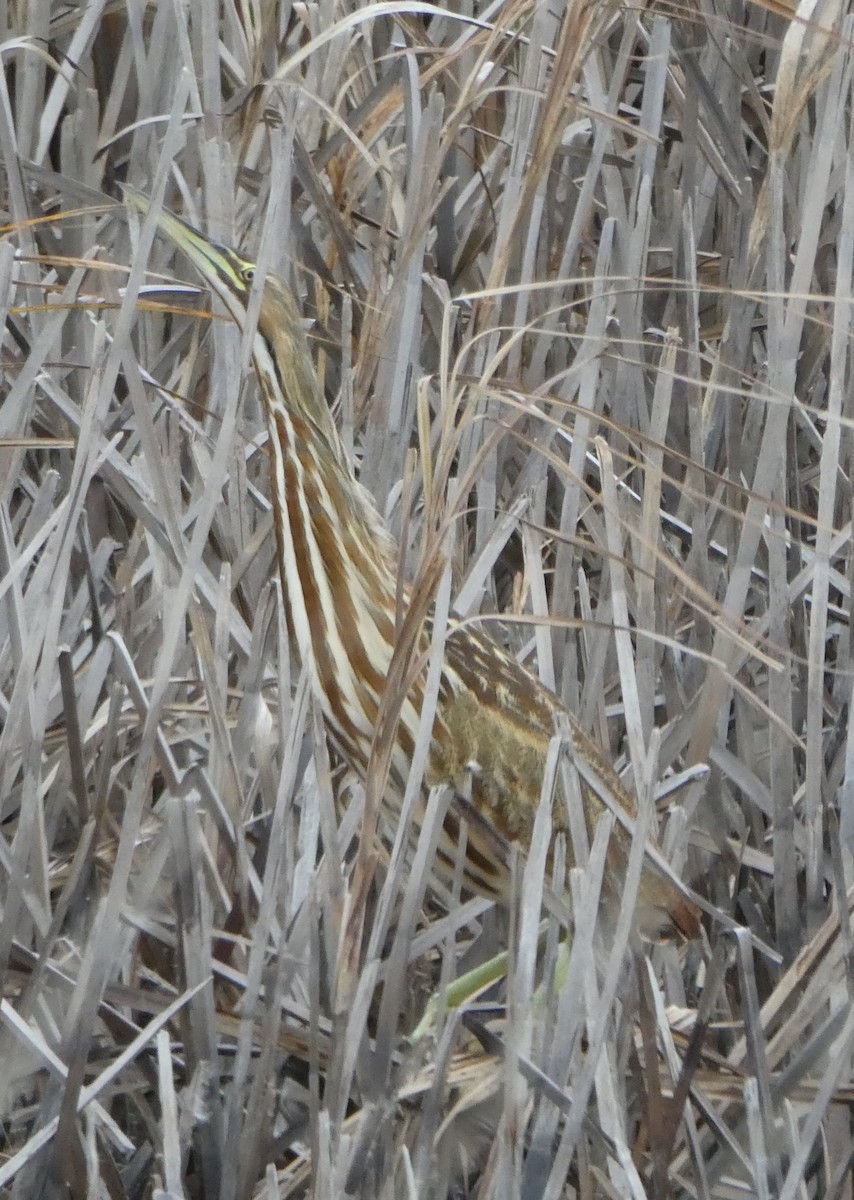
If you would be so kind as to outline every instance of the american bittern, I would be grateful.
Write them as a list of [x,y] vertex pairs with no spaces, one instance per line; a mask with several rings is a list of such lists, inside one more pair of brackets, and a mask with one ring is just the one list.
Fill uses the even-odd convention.
[[[387,530],[371,498],[355,479],[317,377],[295,300],[288,286],[272,272],[264,281],[257,326],[252,335],[252,354],[269,432],[271,487],[280,575],[300,656],[309,670],[331,740],[346,762],[365,777],[381,699],[394,650],[398,590],[395,552]],[[588,826],[605,808],[591,780],[630,816],[634,801],[603,754],[550,690],[489,639],[450,622],[426,779],[428,786],[447,784],[459,799],[449,805],[436,854],[435,869],[440,876],[452,877],[460,844],[462,820],[467,821],[463,879],[468,890],[505,903],[509,895],[511,843],[528,848],[541,792],[547,750],[559,717],[569,720]],[[184,253],[243,330],[256,266],[171,214],[161,214],[158,227]],[[691,938],[699,933],[698,910],[666,873],[647,856],[640,884],[635,926],[651,939],[676,930]],[[402,710],[381,813],[387,829],[399,816],[421,708],[423,678],[415,680]],[[619,822],[610,841],[606,885],[614,899],[619,897],[631,837]],[[567,831],[566,802],[558,787],[553,814],[554,829]],[[129,199],[144,213],[149,202],[129,191]]]

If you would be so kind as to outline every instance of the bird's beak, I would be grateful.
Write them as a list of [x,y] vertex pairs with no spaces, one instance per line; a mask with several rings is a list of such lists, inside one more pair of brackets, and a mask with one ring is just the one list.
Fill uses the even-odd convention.
[[[245,292],[245,286],[235,273],[225,248],[207,238],[197,229],[182,219],[167,211],[161,210],[156,217],[158,230],[168,238],[189,260],[205,280],[220,290],[224,282],[236,291]],[[124,199],[144,216],[151,210],[151,200],[142,193],[129,185],[123,185]]]

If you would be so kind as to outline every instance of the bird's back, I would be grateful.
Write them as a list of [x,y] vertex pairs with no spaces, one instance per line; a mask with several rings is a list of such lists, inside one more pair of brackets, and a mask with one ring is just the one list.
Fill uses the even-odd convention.
[[[588,834],[607,806],[619,808],[630,818],[635,816],[635,801],[603,754],[559,700],[533,674],[486,637],[466,629],[455,634],[451,629],[446,644],[446,661],[427,778],[428,785],[449,785],[454,793],[439,854],[447,856],[446,868],[452,868],[461,817],[466,819],[467,856],[481,862],[478,891],[505,901],[509,890],[511,847],[529,848],[540,802],[549,744],[563,721],[569,728],[575,760],[582,759],[585,769],[579,780]],[[643,935],[654,939],[677,932],[691,939],[699,934],[699,911],[667,874],[647,857],[639,889],[636,926]],[[607,861],[605,888],[611,900],[618,901],[632,837],[618,820],[613,833]],[[568,800],[559,781],[552,809],[552,834],[569,833]]]

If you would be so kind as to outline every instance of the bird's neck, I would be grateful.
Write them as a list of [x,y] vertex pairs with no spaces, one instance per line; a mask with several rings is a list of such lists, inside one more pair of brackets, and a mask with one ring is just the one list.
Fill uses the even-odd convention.
[[355,480],[331,420],[333,444],[319,438],[313,422],[280,406],[268,407],[272,486],[280,491],[276,505],[278,558],[294,635],[302,661],[313,674],[315,689],[322,701],[325,717],[339,741],[356,760],[365,760],[393,650],[396,585],[395,558],[387,530],[371,498]]

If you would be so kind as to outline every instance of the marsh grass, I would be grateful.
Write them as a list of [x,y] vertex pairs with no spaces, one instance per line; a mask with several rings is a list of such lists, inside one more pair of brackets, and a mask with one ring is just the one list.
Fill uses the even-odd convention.
[[[507,2],[438,8],[425,4],[58,4],[5,6],[0,126],[5,227],[0,253],[3,324],[0,451],[0,1193],[14,1197],[546,1197],[850,1197],[852,1049],[851,536],[852,24],[838,3],[705,3],[692,8]],[[429,886],[430,849],[446,798],[436,793],[415,859],[372,837],[405,677],[404,651],[389,682],[370,775],[363,787],[330,757],[306,679],[291,652],[274,556],[264,428],[246,346],[166,244],[115,199],[125,181],[292,279],[312,329],[317,365],[360,473],[401,542],[401,576],[415,581],[414,617],[436,604],[434,659],[445,635],[442,612],[480,619],[557,690],[629,777],[668,857],[708,906],[703,946],[636,947],[629,916],[599,905],[608,819],[571,875],[573,939],[541,911],[547,829],[541,824],[508,918]],[[505,952],[483,991],[468,974]],[[556,741],[552,768],[578,787]]]

